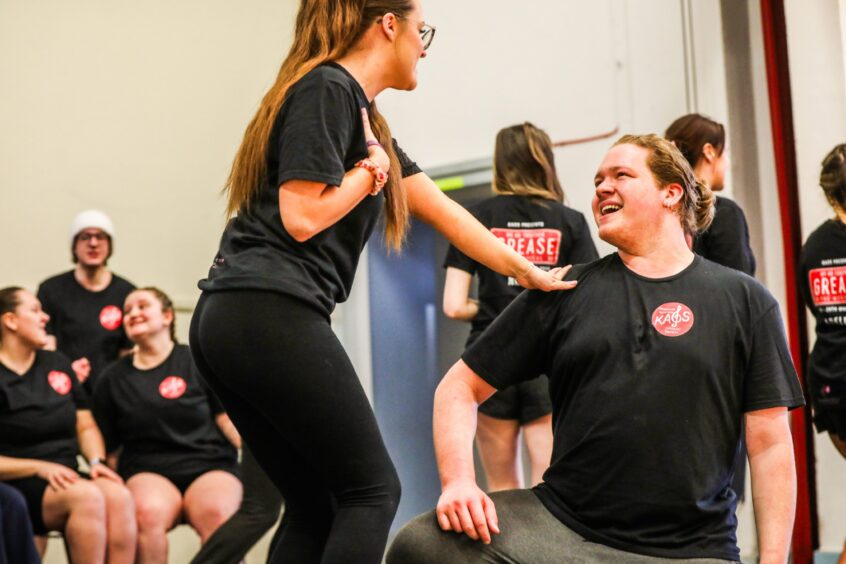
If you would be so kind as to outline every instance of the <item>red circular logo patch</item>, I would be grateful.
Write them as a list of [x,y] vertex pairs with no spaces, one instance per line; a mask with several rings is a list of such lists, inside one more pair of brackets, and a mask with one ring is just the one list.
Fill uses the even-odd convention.
[[99,317],[101,325],[106,329],[110,331],[114,330],[120,327],[123,316],[121,309],[114,305],[107,305],[101,311]]
[[47,376],[49,385],[60,395],[66,395],[71,391],[72,385],[71,379],[66,373],[59,371],[50,371]]
[[178,376],[168,376],[159,384],[159,391],[162,397],[169,399],[177,399],[183,395],[187,388],[187,384],[184,379]]
[[652,314],[652,326],[661,334],[668,337],[677,337],[685,334],[691,329],[694,323],[694,315],[690,308],[681,303],[675,302],[670,302],[657,307]]

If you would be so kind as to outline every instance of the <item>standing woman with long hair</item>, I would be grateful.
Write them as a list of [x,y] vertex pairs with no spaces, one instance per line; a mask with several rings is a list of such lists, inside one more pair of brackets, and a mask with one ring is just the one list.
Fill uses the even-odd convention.
[[[499,238],[542,269],[595,261],[598,255],[584,216],[563,204],[564,195],[555,167],[552,143],[547,133],[528,122],[499,130],[495,144],[493,190],[497,195],[471,208],[473,215]],[[530,461],[530,486],[538,484],[550,462],[552,447],[552,410],[546,374],[497,392],[479,407],[476,435],[476,444],[487,479],[488,492],[524,487],[519,454],[521,433]],[[447,268],[443,304],[444,312],[448,317],[472,322],[472,329],[466,344],[467,349],[522,290],[514,280],[489,269],[450,246],[445,262]],[[470,289],[474,273],[479,277],[478,300],[470,298]]]
[[[706,183],[713,192],[723,191],[725,183],[725,172],[728,165],[725,128],[722,124],[699,114],[688,114],[677,119],[667,129],[664,136],[677,147],[690,165],[696,177]],[[710,227],[692,239],[693,251],[706,259],[742,272],[753,277],[756,269],[756,262],[750,243],[748,224],[743,211],[733,200],[716,195],[713,221]],[[741,444],[734,469],[733,488],[741,501],[745,499],[746,468],[747,456],[744,438],[741,434]]]
[[[835,216],[824,222],[810,234],[802,249],[800,257],[800,282],[806,304],[816,319],[816,340],[808,362],[808,381],[815,426],[818,432],[827,432],[838,453],[846,459],[846,143],[833,148],[823,161],[820,177],[820,185]],[[846,564],[846,546],[837,563]]]
[[200,371],[218,395],[241,434],[287,501],[282,530],[271,562],[380,562],[400,496],[400,485],[371,408],[348,356],[330,328],[329,316],[336,303],[347,299],[361,252],[384,209],[387,245],[400,249],[411,213],[434,226],[467,254],[499,272],[514,276],[522,285],[550,290],[573,287],[560,281],[563,271],[544,272],[497,240],[465,210],[445,196],[393,142],[387,123],[371,102],[384,89],[412,90],[417,84],[416,67],[434,36],[417,0],[301,0],[292,48],[245,134],[226,187],[229,214],[236,214],[227,226],[207,278],[199,282],[203,293],[191,322],[191,350]]

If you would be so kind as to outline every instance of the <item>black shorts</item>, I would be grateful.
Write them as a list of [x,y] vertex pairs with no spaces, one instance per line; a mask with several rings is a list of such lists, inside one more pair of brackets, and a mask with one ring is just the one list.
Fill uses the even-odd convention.
[[826,432],[838,435],[842,440],[846,440],[846,380],[827,378],[816,375],[809,371],[808,385],[812,404],[814,425],[819,433]]
[[187,472],[160,472],[155,470],[143,469],[135,470],[122,476],[127,481],[134,475],[144,472],[154,473],[162,476],[174,484],[183,496],[192,483],[198,478],[205,473],[217,470],[228,472],[240,480],[240,473],[237,463],[221,463],[206,466],[195,471]]
[[523,425],[551,413],[552,406],[549,394],[547,376],[543,375],[534,379],[514,385],[497,392],[486,401],[479,406],[479,412],[490,417],[499,419],[516,420]]
[[[27,507],[34,535],[46,535],[48,530],[43,520],[43,502],[44,494],[50,482],[37,476],[31,476],[24,478],[4,481],[5,483],[19,490],[26,500]],[[67,461],[63,462],[58,462],[76,471],[76,461]],[[87,478],[85,474],[80,474],[82,478]]]

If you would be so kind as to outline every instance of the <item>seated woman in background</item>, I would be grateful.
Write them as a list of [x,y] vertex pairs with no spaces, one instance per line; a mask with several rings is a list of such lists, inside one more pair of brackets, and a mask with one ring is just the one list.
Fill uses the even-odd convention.
[[[535,265],[545,270],[570,264],[591,262],[599,258],[583,214],[563,205],[564,193],[557,176],[552,143],[547,133],[528,122],[499,130],[495,141],[493,190],[497,195],[469,209],[481,223]],[[488,492],[537,485],[550,462],[552,447],[552,408],[546,376],[539,374],[534,378],[498,392],[479,407],[476,444],[487,479]],[[446,274],[443,303],[444,312],[448,317],[472,322],[472,329],[466,343],[468,348],[523,289],[513,278],[497,273],[463,254],[454,246],[450,246],[445,262]],[[530,461],[530,484],[523,484],[519,444],[521,430]],[[469,298],[473,274],[479,277],[479,301]]]
[[[0,289],[0,479],[19,490],[26,499],[34,533],[43,536],[49,531],[59,531],[63,533],[72,562],[133,562],[135,557],[136,529],[132,499],[121,478],[102,463],[105,453],[102,437],[89,410],[86,397],[77,381],[69,360],[60,353],[42,350],[47,340],[46,326],[49,316],[42,311],[39,300],[30,292],[18,287]],[[77,455],[81,452],[89,462],[91,480],[82,479],[77,470]]]
[[[818,432],[827,432],[838,452],[846,458],[846,143],[835,147],[824,159],[820,178],[820,185],[835,216],[826,221],[810,234],[803,247],[800,257],[800,283],[805,301],[816,320],[816,340],[808,362],[807,375],[815,426]],[[846,546],[837,562],[846,563]]]
[[238,509],[243,491],[237,473],[237,454],[240,438],[217,400],[198,377],[188,346],[176,344],[172,301],[160,289],[149,287],[135,290],[127,296],[124,311],[124,324],[127,335],[136,345],[134,353],[112,364],[103,374],[96,388],[93,405],[96,418],[102,429],[110,459],[126,482],[135,500],[138,523],[138,553],[140,562],[166,562],[168,550],[167,532],[184,519],[197,531],[202,543]]

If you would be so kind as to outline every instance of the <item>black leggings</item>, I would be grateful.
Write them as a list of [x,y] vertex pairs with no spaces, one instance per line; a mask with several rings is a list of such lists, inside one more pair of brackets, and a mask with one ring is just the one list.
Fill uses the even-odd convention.
[[380,563],[390,526],[398,505],[400,493],[399,479],[385,447],[372,410],[347,355],[331,329],[327,317],[298,299],[275,293],[245,290],[203,294],[196,308],[190,330],[191,350],[200,372],[214,390],[257,459],[287,501],[280,537],[268,562]]

